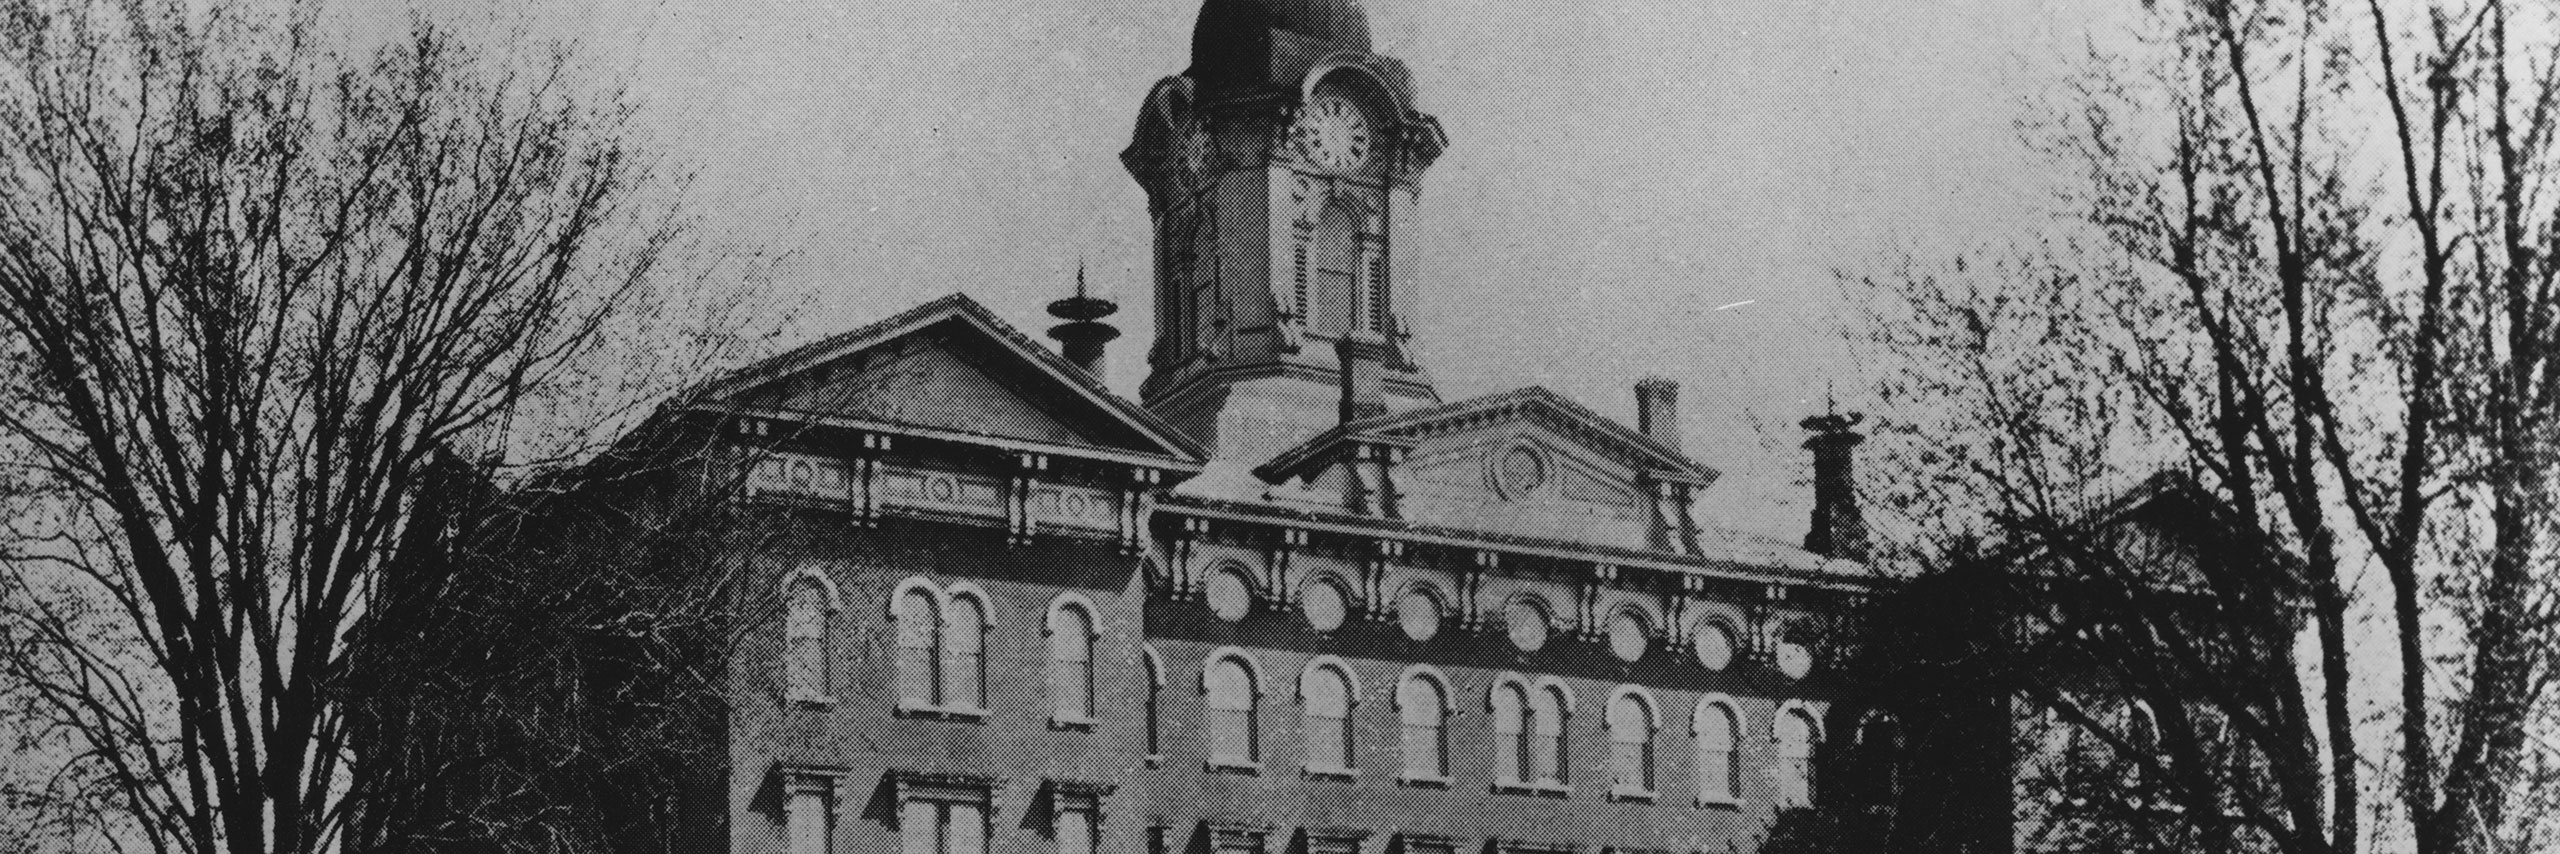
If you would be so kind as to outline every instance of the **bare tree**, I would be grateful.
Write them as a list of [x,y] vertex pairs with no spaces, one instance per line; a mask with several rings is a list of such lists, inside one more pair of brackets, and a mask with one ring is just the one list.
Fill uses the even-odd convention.
[[[270,15],[229,6],[143,0],[112,4],[18,0],[0,5],[0,360],[25,367],[0,376],[0,442],[9,476],[41,495],[9,520],[16,535],[0,564],[0,692],[17,691],[14,718],[52,782],[18,789],[117,813],[91,840],[97,847],[192,852],[311,852],[336,846],[364,787],[349,746],[351,636],[404,549],[435,540],[450,515],[421,512],[454,491],[453,462],[505,447],[513,417],[574,402],[594,424],[613,425],[614,398],[645,399],[648,389],[616,387],[641,369],[592,363],[617,352],[609,331],[665,320],[688,296],[665,291],[695,245],[676,209],[679,181],[636,147],[625,102],[582,86],[565,54],[530,61],[483,53],[424,23],[372,47],[326,31],[324,11],[298,3]],[[699,334],[650,340],[674,368],[698,369],[702,344],[722,340],[727,316],[670,324]]]
[[[2560,234],[2550,193],[2560,54],[2550,10],[2501,3],[2244,3],[2201,0],[2146,4],[2144,30],[2122,50],[2092,50],[2091,71],[2031,134],[2069,174],[2079,228],[2029,238],[1991,264],[1910,265],[1856,282],[1878,307],[1875,337],[1897,365],[1880,383],[1892,409],[1918,414],[1885,440],[1936,494],[1977,497],[1930,531],[1975,533],[2013,548],[2039,548],[2102,588],[2128,580],[2076,525],[2108,495],[2161,468],[2188,472],[2249,542],[2275,550],[2300,578],[2300,608],[2317,656],[2304,671],[2302,714],[2284,714],[2285,697],[2230,697],[2222,684],[2241,675],[2153,640],[2103,645],[2095,665],[2126,686],[2161,677],[2181,704],[2213,709],[2190,727],[2163,719],[2161,737],[2202,742],[2236,732],[2270,764],[2254,829],[2284,851],[2491,851],[2527,801],[2534,719],[2552,699],[2551,456],[2560,400]],[[2133,639],[2177,619],[2137,599],[2082,615]],[[2123,731],[2092,716],[2080,728],[2116,739]],[[1883,503],[1920,508],[1918,489]],[[2223,816],[2198,800],[2183,816]]]

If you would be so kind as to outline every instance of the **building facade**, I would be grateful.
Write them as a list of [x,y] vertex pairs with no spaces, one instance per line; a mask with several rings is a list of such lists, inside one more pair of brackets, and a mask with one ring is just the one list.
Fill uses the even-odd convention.
[[1089,854],[1633,854],[1756,851],[1780,810],[1819,798],[1825,745],[1863,733],[1839,674],[1856,629],[1846,614],[1885,585],[1860,564],[1865,539],[1847,495],[1851,418],[1810,420],[1823,509],[1808,548],[1724,529],[1690,510],[1719,474],[1682,453],[1676,385],[1651,379],[1633,389],[1630,425],[1538,387],[1445,401],[1411,351],[1395,224],[1447,140],[1401,63],[1373,51],[1357,0],[1207,0],[1196,27],[1191,67],[1146,91],[1122,162],[1147,192],[1155,230],[1155,336],[1139,401],[1118,397],[1095,380],[1113,306],[1081,295],[1054,305],[1063,357],[955,295],[695,388],[661,412],[720,437],[691,477],[734,490],[738,558],[752,568],[730,672],[724,758],[699,838],[741,854]]

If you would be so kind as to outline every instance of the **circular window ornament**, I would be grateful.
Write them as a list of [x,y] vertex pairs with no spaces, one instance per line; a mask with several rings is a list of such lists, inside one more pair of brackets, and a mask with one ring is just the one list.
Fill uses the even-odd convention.
[[1320,579],[1307,585],[1301,592],[1301,610],[1311,628],[1319,632],[1331,632],[1341,628],[1347,618],[1349,600],[1342,587],[1330,579]]
[[1622,610],[1613,615],[1608,627],[1608,638],[1612,653],[1622,661],[1633,663],[1641,659],[1648,650],[1650,643],[1649,632],[1644,622],[1635,612]]
[[1545,454],[1531,444],[1516,444],[1502,451],[1495,460],[1493,478],[1500,494],[1507,499],[1518,499],[1533,493],[1545,485],[1550,475],[1550,466]]
[[1220,618],[1229,622],[1238,622],[1250,613],[1252,604],[1252,592],[1250,584],[1237,572],[1227,571],[1214,574],[1206,584],[1205,597],[1209,608]]
[[1416,641],[1428,641],[1437,635],[1443,618],[1443,608],[1437,597],[1423,587],[1417,586],[1406,590],[1400,598],[1397,605],[1398,621],[1403,632],[1410,639]]
[[1734,645],[1732,635],[1724,625],[1713,621],[1700,624],[1692,641],[1697,659],[1702,666],[1712,671],[1722,671],[1731,665],[1734,655]]
[[1803,642],[1781,638],[1775,646],[1773,657],[1778,670],[1790,679],[1803,679],[1812,671],[1815,657],[1812,648]]
[[1508,636],[1515,647],[1525,652],[1537,652],[1547,643],[1550,628],[1546,609],[1533,599],[1523,597],[1512,601],[1505,609],[1505,625]]

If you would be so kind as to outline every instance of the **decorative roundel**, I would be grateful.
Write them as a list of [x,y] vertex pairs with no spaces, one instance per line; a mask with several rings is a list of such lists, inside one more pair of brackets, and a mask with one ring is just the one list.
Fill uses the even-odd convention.
[[1524,442],[1501,450],[1492,460],[1490,475],[1497,492],[1506,499],[1517,500],[1536,492],[1549,481],[1551,473],[1550,461],[1545,453],[1535,446]]
[[1779,671],[1790,679],[1803,679],[1814,669],[1815,657],[1813,648],[1803,641],[1791,637],[1791,632],[1782,630],[1776,634],[1773,649],[1773,660]]
[[1537,600],[1525,596],[1513,600],[1506,608],[1504,617],[1507,634],[1514,646],[1525,652],[1536,652],[1546,644],[1550,632],[1549,613]]
[[1400,626],[1407,637],[1415,641],[1427,641],[1433,638],[1439,630],[1443,619],[1443,605],[1433,593],[1419,585],[1406,589],[1397,603],[1397,615]]
[[1706,621],[1699,624],[1694,634],[1693,645],[1699,664],[1712,671],[1722,671],[1731,665],[1734,655],[1734,640],[1729,630],[1720,622]]
[[1612,617],[1608,626],[1608,639],[1612,653],[1621,660],[1632,663],[1641,659],[1650,646],[1649,631],[1641,617],[1632,610],[1621,610]]
[[1250,613],[1253,599],[1251,585],[1239,572],[1229,570],[1213,574],[1206,584],[1205,597],[1209,608],[1222,619],[1229,622],[1239,622]]
[[1329,578],[1321,578],[1306,585],[1301,592],[1301,609],[1310,627],[1319,632],[1333,632],[1346,623],[1350,600],[1340,584]]

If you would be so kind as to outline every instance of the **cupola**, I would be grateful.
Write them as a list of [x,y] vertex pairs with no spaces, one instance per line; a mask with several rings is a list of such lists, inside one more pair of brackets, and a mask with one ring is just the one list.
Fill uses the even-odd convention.
[[1205,0],[1193,34],[1192,65],[1188,75],[1210,90],[1261,84],[1295,84],[1296,80],[1276,79],[1274,68],[1295,68],[1302,63],[1289,61],[1345,50],[1368,53],[1372,46],[1366,13],[1359,0]]

